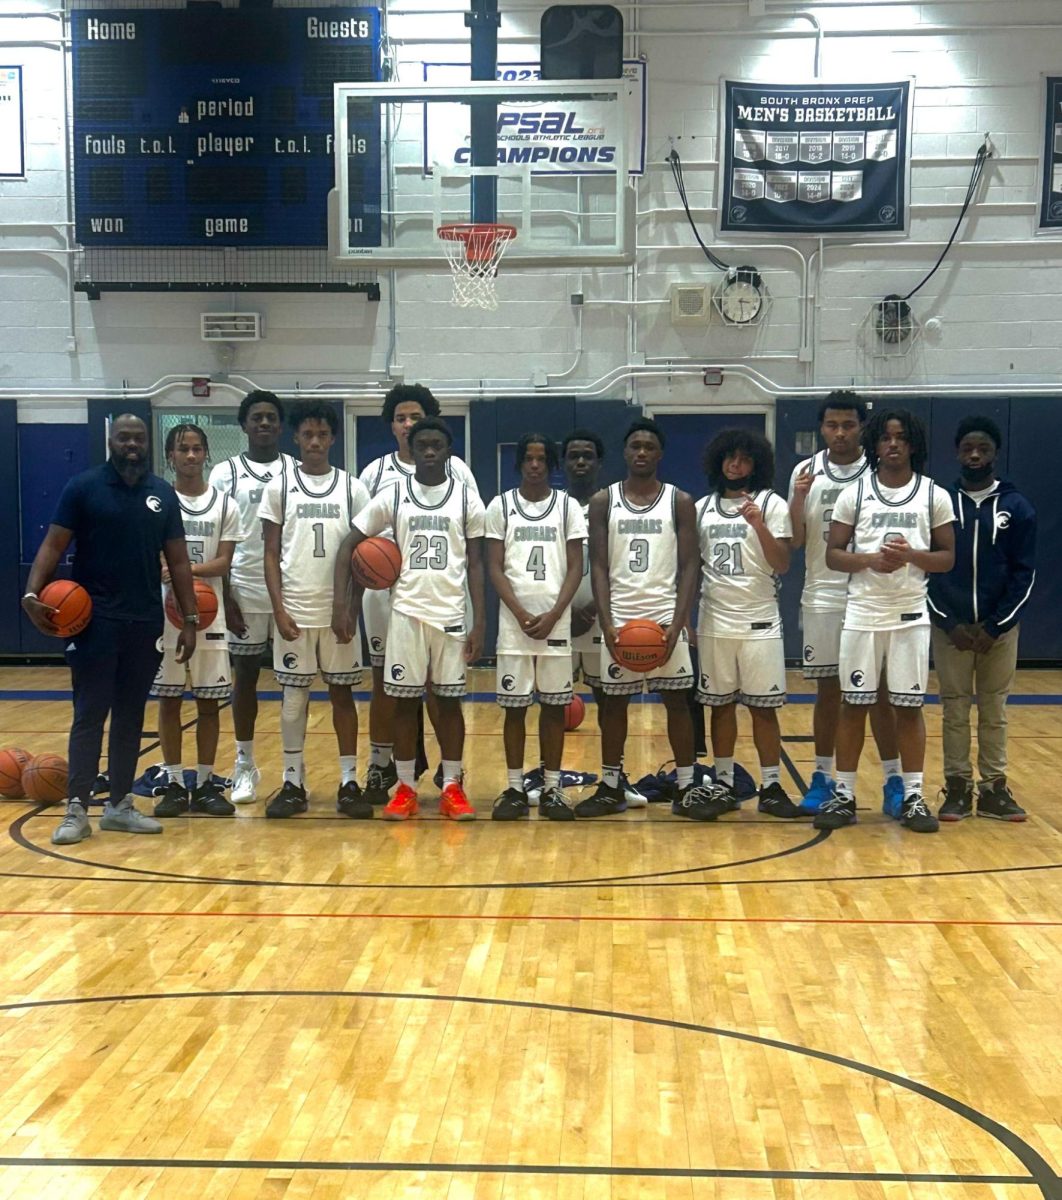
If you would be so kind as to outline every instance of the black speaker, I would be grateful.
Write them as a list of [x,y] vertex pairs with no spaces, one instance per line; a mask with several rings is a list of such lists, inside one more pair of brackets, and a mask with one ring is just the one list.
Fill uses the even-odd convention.
[[623,16],[613,5],[590,4],[586,5],[553,5],[543,12],[540,28],[541,52],[541,78],[546,79],[611,79],[623,77]]

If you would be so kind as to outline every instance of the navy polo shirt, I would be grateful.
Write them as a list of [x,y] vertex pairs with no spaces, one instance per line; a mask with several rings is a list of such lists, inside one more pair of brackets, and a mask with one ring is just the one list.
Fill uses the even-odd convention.
[[109,461],[70,480],[62,491],[52,523],[73,532],[75,543],[72,577],[91,594],[94,614],[120,620],[162,623],[160,554],[166,541],[185,536],[177,497],[171,485],[150,472],[132,487],[126,483]]

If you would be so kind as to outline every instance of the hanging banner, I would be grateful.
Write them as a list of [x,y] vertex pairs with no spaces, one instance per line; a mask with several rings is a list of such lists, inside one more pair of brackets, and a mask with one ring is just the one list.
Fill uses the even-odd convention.
[[0,179],[20,179],[25,177],[25,155],[23,113],[22,70],[21,66],[0,66]]
[[855,233],[904,234],[907,227],[911,101],[911,81],[878,84],[780,85],[722,80],[720,129],[722,174],[719,225],[720,233],[844,235]]
[[1043,148],[1040,166],[1040,208],[1038,232],[1056,232],[1062,229],[1062,76],[1044,76],[1045,126]]

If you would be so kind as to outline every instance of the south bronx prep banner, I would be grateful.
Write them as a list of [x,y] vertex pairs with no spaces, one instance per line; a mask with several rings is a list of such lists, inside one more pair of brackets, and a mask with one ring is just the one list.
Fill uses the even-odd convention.
[[911,83],[781,85],[723,80],[721,91],[722,180],[719,228],[721,232],[802,234],[905,233],[908,202]]

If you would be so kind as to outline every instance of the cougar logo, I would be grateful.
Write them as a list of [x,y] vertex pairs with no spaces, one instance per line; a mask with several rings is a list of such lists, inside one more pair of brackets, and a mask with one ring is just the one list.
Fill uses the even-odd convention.
[[856,670],[851,673],[850,680],[852,685],[857,688],[862,687],[865,679],[865,675],[862,671]]
[[700,676],[700,686],[702,690],[707,691],[709,686],[709,675],[702,673]]
[[997,530],[1004,530],[1008,528],[1011,520],[1011,513],[1004,511],[999,511],[995,513],[994,523]]
[[146,506],[152,511],[156,513],[161,512],[162,506],[162,502],[159,497],[152,495],[146,498],[145,501]]
[[375,636],[370,639],[371,648],[373,652],[382,652],[383,648],[383,642],[381,638],[377,636]]
[[607,669],[607,673],[611,679],[619,679],[622,675],[622,671],[618,664],[614,663],[610,663]]
[[804,661],[810,663],[814,657],[814,648],[810,645],[805,645],[803,653]]
[[284,655],[282,660],[285,667],[289,669],[294,669],[298,664],[298,657],[295,653],[289,652]]
[[393,680],[398,681],[404,679],[405,669],[402,664],[394,664],[391,668],[391,676]]
[[502,687],[505,691],[512,691],[515,685],[515,679],[510,673],[503,676],[501,681]]

